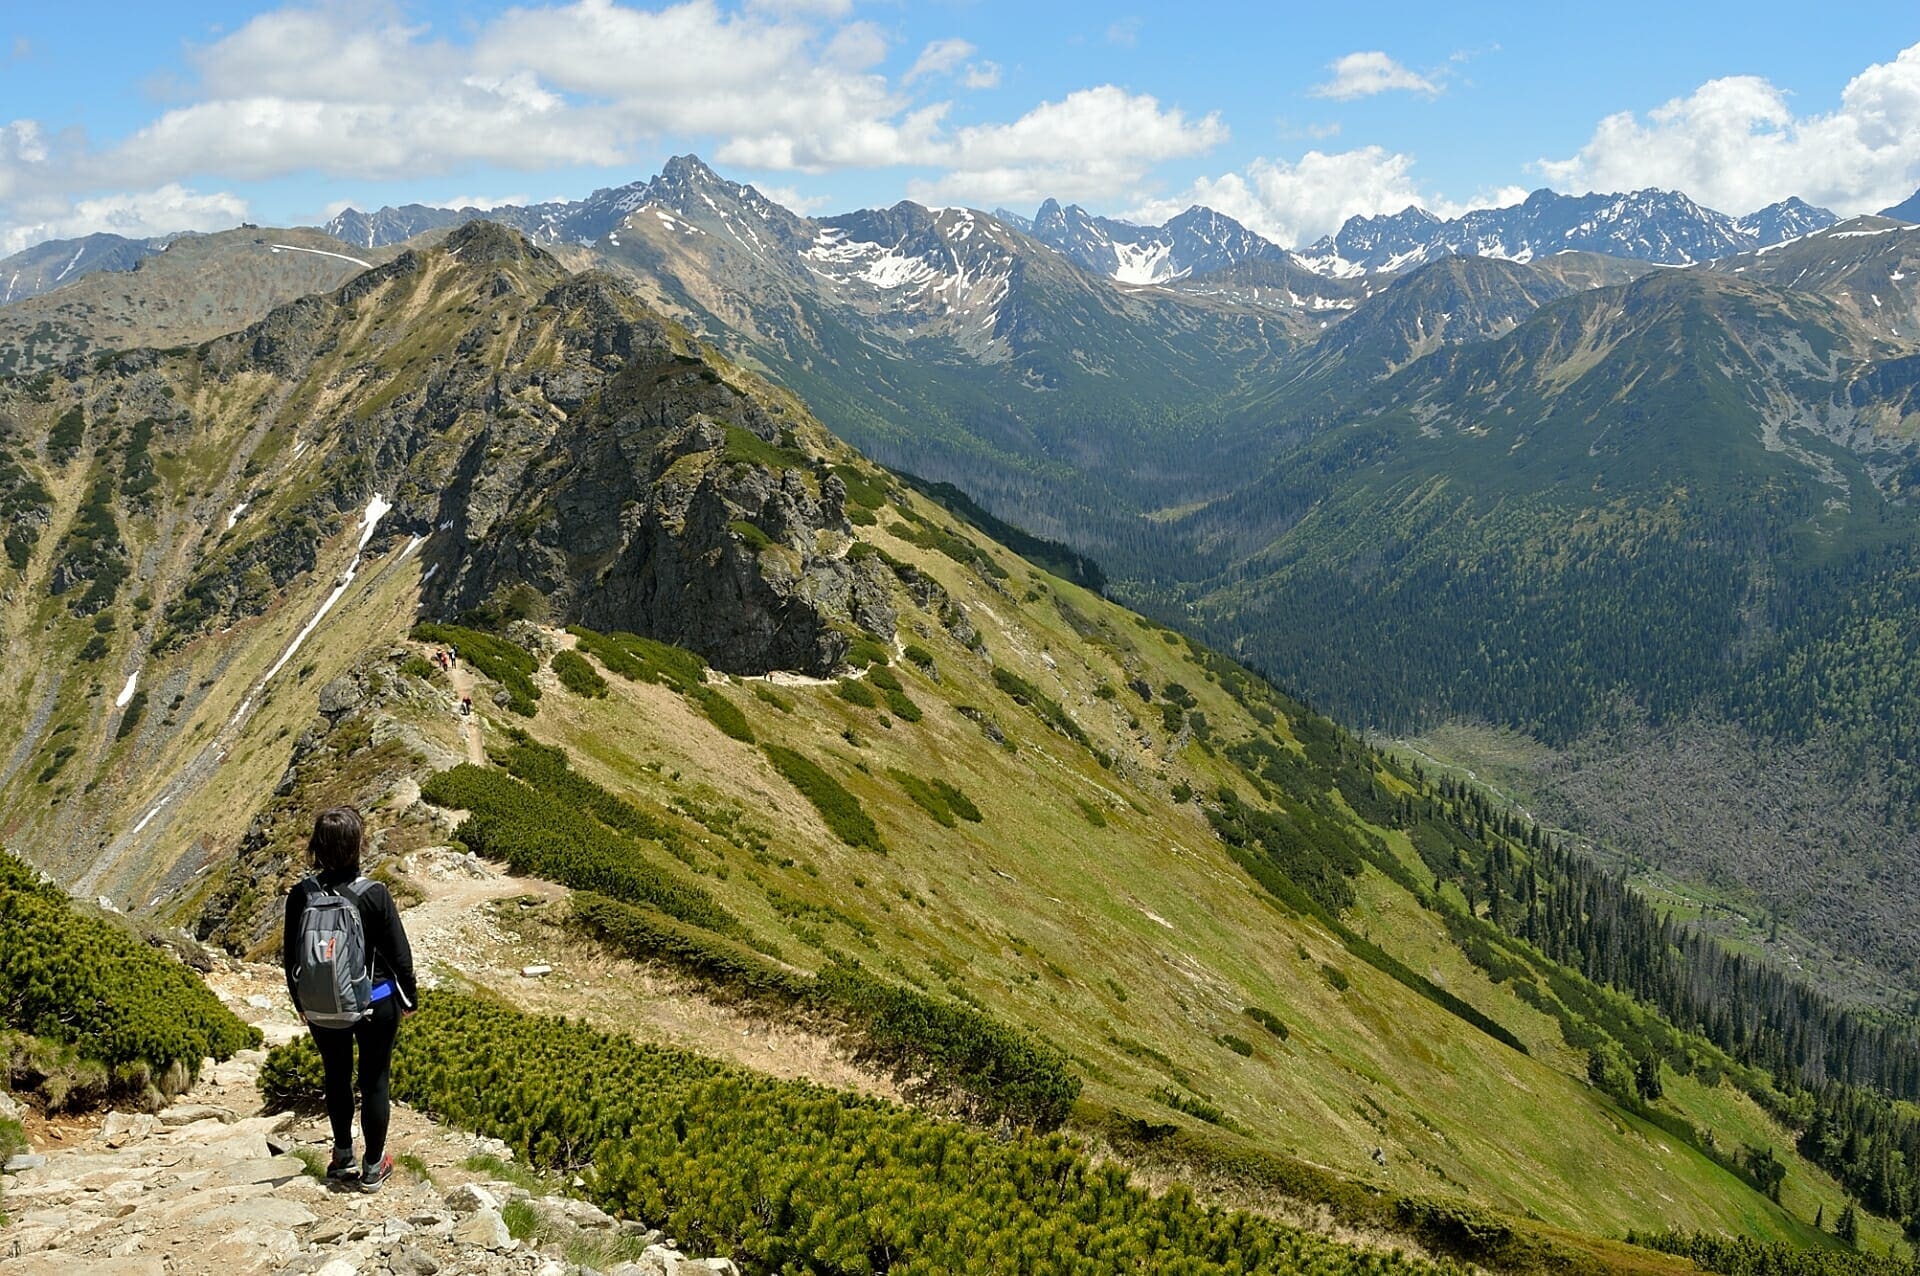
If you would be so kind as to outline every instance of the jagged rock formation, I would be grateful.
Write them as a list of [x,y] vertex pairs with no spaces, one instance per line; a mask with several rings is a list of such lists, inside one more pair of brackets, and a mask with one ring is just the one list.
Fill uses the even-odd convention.
[[[805,413],[709,361],[608,275],[569,276],[550,256],[499,225],[477,221],[455,231],[440,249],[407,253],[332,294],[293,301],[253,326],[189,355],[121,361],[96,378],[77,377],[72,392],[92,416],[163,412],[186,427],[167,392],[184,378],[211,377],[228,384],[266,384],[259,405],[335,434],[331,455],[284,518],[248,517],[257,532],[208,557],[167,610],[166,644],[186,643],[216,623],[252,614],[316,560],[320,533],[379,492],[393,505],[370,544],[377,548],[403,532],[434,539],[424,552],[439,566],[432,604],[450,613],[481,606],[522,586],[538,591],[553,617],[651,634],[691,647],[730,672],[791,668],[822,675],[837,665],[851,630],[891,631],[891,615],[877,570],[835,556],[848,530],[824,453],[805,449]],[[303,412],[327,385],[328,411]]]

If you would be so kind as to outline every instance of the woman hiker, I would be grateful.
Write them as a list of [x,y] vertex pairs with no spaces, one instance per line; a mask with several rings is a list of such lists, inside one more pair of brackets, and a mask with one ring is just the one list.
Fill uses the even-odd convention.
[[[351,806],[320,812],[307,849],[312,874],[294,885],[287,899],[283,940],[283,963],[294,1004],[310,1031],[324,1065],[326,1102],[334,1144],[326,1175],[331,1181],[357,1180],[362,1190],[376,1192],[392,1172],[394,1161],[385,1144],[390,1120],[389,1077],[393,1050],[400,1019],[414,1012],[417,996],[411,949],[394,901],[384,885],[359,875],[365,837],[363,817]],[[359,1084],[364,1157],[356,1164],[353,1145],[355,1043],[359,1049]]]

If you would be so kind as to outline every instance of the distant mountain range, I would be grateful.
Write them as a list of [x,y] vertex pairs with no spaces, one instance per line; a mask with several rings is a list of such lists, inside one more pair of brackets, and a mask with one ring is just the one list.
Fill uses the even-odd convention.
[[[454,210],[415,204],[363,213],[348,207],[321,227],[330,235],[352,245],[373,248],[410,239],[424,232],[484,218],[517,229],[538,244],[591,243],[616,230],[631,212],[647,205],[677,206],[715,174],[695,156],[669,158],[658,177],[596,191],[583,200],[552,202],[523,206],[507,205],[485,210],[469,206]],[[798,218],[747,186],[758,216]]]
[[1838,217],[1793,197],[1737,219],[1701,206],[1681,193],[1646,189],[1628,194],[1569,196],[1541,189],[1516,206],[1475,210],[1449,221],[1414,206],[1395,214],[1350,218],[1337,233],[1291,253],[1217,211],[1195,205],[1161,226],[1146,226],[1099,216],[1049,200],[1028,220],[1002,210],[996,214],[1096,272],[1127,284],[1160,284],[1229,269],[1248,261],[1280,261],[1335,279],[1398,272],[1448,256],[1469,255],[1524,261],[1564,252],[1587,252],[1666,265],[1691,265],[1780,243],[1831,226]]
[[[1834,225],[1837,215],[1793,197],[1738,218],[1704,207],[1681,193],[1651,189],[1622,194],[1565,195],[1542,188],[1512,207],[1477,209],[1449,220],[1412,206],[1397,214],[1350,218],[1337,233],[1293,253],[1220,212],[1196,205],[1159,226],[1141,225],[1046,200],[1031,219],[1001,208],[992,218],[1057,250],[1097,274],[1131,285],[1160,284],[1226,270],[1248,261],[1286,262],[1335,278],[1401,271],[1449,255],[1474,255],[1522,261],[1568,251],[1590,252],[1666,265],[1692,265],[1769,246]],[[539,242],[592,242],[616,229],[628,213],[652,203],[671,208],[713,174],[695,156],[669,159],[658,178],[594,192],[585,200],[483,210],[433,208],[416,204],[364,213],[349,208],[325,224],[325,232],[348,243],[372,248],[483,216],[517,228]],[[879,209],[842,216],[871,218]]]
[[[1351,218],[1336,232],[1299,251],[1288,251],[1223,213],[1196,205],[1158,226],[1136,224],[1047,199],[1031,218],[997,208],[991,220],[1057,251],[1097,275],[1131,286],[1170,285],[1218,275],[1210,292],[1259,305],[1329,309],[1351,305],[1349,292],[1302,281],[1310,274],[1337,281],[1398,272],[1453,254],[1527,260],[1573,250],[1665,265],[1693,265],[1774,245],[1835,224],[1836,215],[1793,197],[1737,219],[1704,207],[1678,192],[1646,190],[1626,194],[1569,196],[1543,189],[1510,207],[1479,209],[1445,220],[1415,206],[1394,214]],[[631,213],[646,206],[681,207],[716,175],[695,157],[670,158],[657,177],[596,191],[584,199],[488,209],[407,204],[366,212],[347,207],[320,229],[348,246],[371,250],[483,218],[515,228],[539,244],[593,244],[616,232]],[[125,269],[163,249],[171,236],[140,240],[102,234],[47,242],[0,261],[0,306],[37,295],[95,271]],[[747,186],[753,221],[783,225],[795,234],[812,225]],[[818,222],[869,221],[909,207],[904,203],[891,210],[863,210]],[[1920,221],[1919,193],[1884,215]]]
[[0,306],[27,299],[99,270],[122,271],[130,269],[139,261],[163,250],[173,236],[133,239],[102,233],[74,239],[46,240],[0,261]]
[[1691,265],[1766,246],[1825,228],[1839,219],[1794,197],[1737,219],[1699,205],[1683,194],[1649,189],[1625,194],[1569,196],[1543,189],[1510,207],[1474,210],[1448,221],[1414,206],[1392,215],[1350,218],[1335,235],[1324,238],[1298,254],[1312,268],[1333,276],[1399,271],[1450,255],[1472,255],[1522,261],[1566,251],[1587,251],[1669,265]]

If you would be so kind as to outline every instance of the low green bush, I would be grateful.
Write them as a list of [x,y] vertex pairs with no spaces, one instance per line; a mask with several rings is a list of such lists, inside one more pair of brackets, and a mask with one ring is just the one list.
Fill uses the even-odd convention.
[[938,823],[945,827],[956,827],[957,813],[945,795],[931,783],[900,769],[889,769],[888,774],[908,795],[913,801],[923,809]]
[[626,901],[649,903],[686,922],[724,933],[739,933],[739,924],[704,890],[651,860],[635,835],[606,822],[605,810],[582,806],[578,800],[587,782],[533,786],[502,772],[463,764],[428,778],[421,795],[434,804],[471,812],[459,831],[460,840],[479,855],[507,862],[514,872],[543,877],[577,889],[594,890]]
[[739,995],[824,1014],[855,1033],[862,1057],[938,1080],[968,1093],[978,1114],[1052,1128],[1064,1120],[1081,1087],[1059,1051],[972,1008],[888,983],[855,964],[836,962],[816,977],[796,973],[738,944],[680,924],[652,910],[586,894],[574,896],[574,918],[585,930],[627,956],[659,961]]
[[875,825],[855,796],[815,763],[791,748],[767,742],[762,748],[771,763],[815,808],[831,831],[847,844],[885,854],[886,848]]
[[668,684],[683,691],[704,683],[706,662],[697,654],[680,647],[624,632],[605,634],[578,625],[568,627],[580,645],[610,672],[629,680]]
[[867,681],[879,689],[889,710],[896,716],[909,723],[921,721],[924,715],[921,709],[906,693],[904,686],[890,669],[883,667],[874,667],[869,674]]
[[[0,1026],[68,1048],[105,1068],[109,1093],[140,1093],[150,1085],[168,1094],[184,1090],[206,1057],[223,1060],[258,1043],[260,1034],[228,1011],[192,971],[113,921],[79,911],[56,886],[42,884],[31,866],[0,849]],[[34,1054],[30,1043],[21,1043],[17,1066]]]
[[656,960],[735,994],[772,1000],[785,1004],[797,1004],[807,997],[810,981],[806,976],[792,972],[739,943],[679,921],[651,908],[632,905],[583,890],[571,898],[573,920],[595,937],[626,956]]
[[764,683],[755,682],[751,685],[755,697],[783,714],[791,714],[795,708],[793,700],[775,691]]
[[1086,733],[1071,717],[1060,703],[1008,669],[997,665],[993,670],[992,677],[997,687],[1016,702],[1027,708],[1044,723],[1067,738],[1081,745],[1090,747],[1090,740]]
[[[1278,1276],[1282,1273],[1395,1275],[1437,1270],[1425,1262],[1351,1249],[1262,1217],[1200,1205],[1183,1186],[1156,1195],[1132,1185],[1120,1164],[1096,1166],[1059,1136],[982,1130],[874,1099],[768,1076],[557,1018],[530,1016],[479,997],[446,992],[429,995],[401,1035],[393,1070],[393,1096],[453,1125],[503,1139],[533,1168],[580,1174],[590,1198],[617,1215],[659,1225],[701,1252],[726,1253],[752,1271],[804,1273],[1011,1271],[1071,1271],[1080,1276],[1162,1271],[1189,1276]],[[304,1038],[280,1051],[274,1075],[314,1085],[319,1077],[318,1055]]]
[[770,547],[773,543],[768,534],[752,522],[744,520],[735,520],[730,523],[731,530],[753,551],[757,553]]
[[891,649],[888,644],[872,636],[863,635],[854,639],[847,654],[847,664],[856,669],[866,669],[876,665],[884,666],[890,663]]
[[1244,1014],[1280,1040],[1286,1040],[1290,1034],[1286,1024],[1270,1011],[1258,1006],[1249,1006],[1244,1009]]
[[608,685],[591,663],[576,651],[562,650],[555,653],[551,662],[553,670],[558,679],[569,691],[586,698],[605,698],[608,694]]
[[1216,1105],[1202,1098],[1177,1090],[1170,1086],[1163,1086],[1155,1092],[1155,1098],[1167,1107],[1213,1125],[1225,1127],[1228,1123],[1225,1113]]
[[712,723],[727,736],[748,743],[754,742],[755,736],[743,711],[726,696],[712,686],[700,685],[691,689],[690,694]]
[[878,708],[879,700],[871,688],[861,681],[850,679],[842,679],[836,685],[835,694],[844,701],[862,708]]

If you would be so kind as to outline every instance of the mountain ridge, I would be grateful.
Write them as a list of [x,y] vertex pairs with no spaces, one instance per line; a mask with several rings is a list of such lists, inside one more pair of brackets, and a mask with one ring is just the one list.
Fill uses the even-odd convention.
[[1334,277],[1402,269],[1448,254],[1494,256],[1524,261],[1568,250],[1604,253],[1668,265],[1694,265],[1742,251],[1749,251],[1833,224],[1837,216],[1792,197],[1739,219],[1700,206],[1680,192],[1649,189],[1619,194],[1564,195],[1542,187],[1511,207],[1474,209],[1446,221],[1414,205],[1397,214],[1351,218],[1336,232],[1298,251],[1302,262]]

